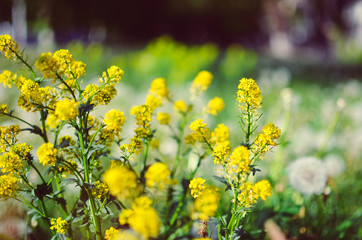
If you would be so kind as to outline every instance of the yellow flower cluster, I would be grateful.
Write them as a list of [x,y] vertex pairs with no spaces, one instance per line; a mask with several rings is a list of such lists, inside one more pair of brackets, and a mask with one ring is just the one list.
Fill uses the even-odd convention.
[[17,75],[8,70],[4,70],[0,75],[0,84],[1,82],[4,86],[5,87],[12,88],[12,86],[16,84],[17,79]]
[[154,188],[163,189],[171,183],[170,177],[171,173],[171,171],[169,170],[167,165],[163,163],[158,162],[153,164],[147,169],[147,171],[145,175],[146,181],[146,185],[151,188]]
[[17,60],[17,55],[19,55],[19,45],[14,41],[10,35],[4,34],[6,35],[0,35],[0,51],[4,54],[6,58],[10,59]]
[[206,91],[211,83],[213,78],[213,76],[210,72],[206,71],[203,71],[199,72],[193,81],[191,87],[191,92],[196,93],[196,94],[199,93]]
[[124,73],[124,71],[118,67],[116,66],[111,66],[111,67],[106,70],[108,71],[103,72],[102,76],[103,77],[99,79],[99,83],[103,84],[104,83],[108,84],[109,83],[118,83],[121,79]]
[[109,191],[108,187],[105,183],[98,181],[97,180],[94,184],[94,186],[91,190],[92,195],[96,198],[99,199],[106,196],[107,195]]
[[112,84],[101,87],[95,84],[91,84],[87,85],[82,94],[83,99],[95,105],[106,105],[114,98],[117,93],[115,88]]
[[118,235],[120,231],[119,230],[112,227],[111,227],[105,231],[105,240],[113,240],[117,239]]
[[276,146],[277,144],[277,142],[275,140],[279,139],[281,134],[281,130],[273,124],[272,123],[268,123],[268,124],[264,126],[261,133],[259,133],[255,141],[255,144],[256,148],[262,152],[268,152],[271,146]]
[[29,153],[32,149],[33,148],[25,143],[21,143],[23,144],[16,144],[11,146],[9,152],[6,152],[0,156],[0,167],[3,173],[4,173],[8,172],[13,174],[22,170],[24,165],[23,164],[23,160],[25,160],[29,157]]
[[136,120],[136,123],[139,127],[148,128],[150,127],[150,123],[152,120],[152,109],[147,105],[139,105],[141,106],[136,106],[131,109],[131,114],[133,115],[137,115],[135,116]]
[[62,75],[64,75],[66,78],[77,79],[83,75],[86,71],[86,66],[83,62],[79,61],[75,61],[69,51],[69,50],[64,49],[60,49],[53,54],[53,59],[55,60],[56,64],[56,68],[57,74]]
[[41,54],[35,63],[36,68],[41,72],[42,72],[45,79],[53,79],[54,82],[57,77],[61,78],[71,87],[75,87],[75,80],[84,75],[86,71],[86,66],[83,62],[74,60],[72,56],[68,50],[62,49],[57,51],[53,54],[49,52]]
[[163,78],[157,78],[151,83],[151,87],[149,91],[149,92],[156,95],[157,96],[161,98],[165,98],[168,99],[169,97],[169,90],[167,86],[166,85],[166,80]]
[[261,198],[264,200],[271,195],[272,188],[270,184],[267,180],[261,180],[255,184],[249,183],[248,182],[243,184],[240,188],[240,192],[238,196],[238,202],[241,206],[250,208],[251,206],[255,204],[258,199]]
[[250,78],[249,79],[245,78],[242,78],[238,86],[237,97],[237,101],[239,102],[239,106],[242,110],[247,111],[251,111],[251,109],[256,109],[262,107],[261,103],[262,99],[261,92],[258,86],[254,80]]
[[250,153],[247,147],[243,146],[238,146],[240,147],[235,148],[232,153],[229,159],[228,164],[229,169],[230,173],[233,172],[244,175],[244,176],[250,173],[250,166],[251,162],[250,157]]
[[116,164],[113,165],[115,166],[111,166],[105,173],[103,177],[104,182],[107,184],[110,194],[116,197],[121,200],[124,199],[131,197],[138,188],[137,175],[131,170],[125,166]]
[[198,198],[204,191],[207,187],[206,180],[202,178],[198,177],[200,178],[195,178],[190,181],[189,187],[191,190],[191,194],[193,198]]
[[174,107],[175,111],[179,112],[180,113],[184,113],[186,112],[188,108],[185,102],[186,101],[180,100],[178,100],[174,102]]
[[122,127],[124,124],[126,120],[126,118],[124,115],[124,113],[119,110],[118,110],[113,109],[108,112],[107,112],[103,121],[106,125],[106,128],[109,130],[117,132],[120,132]]
[[211,142],[216,144],[217,143],[225,143],[229,144],[229,140],[228,140],[230,135],[230,131],[227,126],[226,126],[223,124],[218,124],[216,128],[215,128],[213,132],[211,132]]
[[52,144],[48,142],[49,143],[45,143],[38,148],[37,153],[39,160],[39,162],[45,165],[49,164],[55,166],[57,159],[58,150],[55,147],[54,149]]
[[61,217],[57,218],[52,218],[50,222],[51,224],[50,229],[52,230],[56,230],[56,232],[62,234],[66,234],[68,231],[69,225],[67,221],[62,219]]
[[8,148],[9,150],[9,146],[16,144],[18,140],[17,141],[17,136],[21,131],[19,125],[10,125],[8,126],[0,126],[0,153],[5,152]]
[[190,181],[189,187],[191,190],[191,195],[196,199],[194,205],[195,210],[193,214],[193,218],[207,221],[209,217],[214,216],[218,207],[218,203],[220,198],[220,195],[217,188],[210,186],[206,184],[206,180],[202,178],[195,178]]
[[79,113],[78,111],[78,107],[80,103],[75,101],[75,100],[64,99],[64,100],[59,101],[56,103],[54,115],[62,121],[67,121],[71,119],[73,119],[77,117]]
[[209,101],[207,105],[206,110],[207,113],[215,116],[224,109],[225,105],[225,104],[223,99],[219,97],[215,97]]
[[204,123],[202,119],[197,119],[191,123],[189,127],[191,129],[192,133],[185,137],[186,143],[190,143],[193,144],[197,141],[204,142],[208,141],[210,137],[210,131],[206,123]]
[[28,111],[32,110],[35,111],[43,109],[45,107],[49,107],[50,109],[54,109],[56,101],[58,95],[54,87],[39,87],[39,84],[33,81],[20,76],[16,83],[16,84],[19,89],[21,93],[18,100],[18,106]]
[[131,209],[125,209],[120,213],[119,217],[119,221],[121,225],[128,224],[135,231],[143,236],[147,240],[151,237],[152,238],[156,238],[160,231],[161,222],[156,211],[152,206],[152,200],[145,196],[141,196],[134,200],[132,204]]
[[165,113],[159,112],[157,116],[157,120],[158,120],[160,124],[164,125],[168,125],[171,119],[171,116],[167,113]]
[[7,109],[7,105],[5,104],[1,104],[0,107],[0,116],[4,114],[7,114],[8,113]]
[[13,197],[18,189],[18,184],[20,180],[16,177],[15,177],[11,174],[7,174],[5,175],[1,175],[0,178],[0,198]]

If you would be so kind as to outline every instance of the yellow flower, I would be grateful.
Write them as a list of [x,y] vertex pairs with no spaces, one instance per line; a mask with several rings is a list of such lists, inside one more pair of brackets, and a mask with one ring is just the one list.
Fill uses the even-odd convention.
[[56,60],[52,57],[52,53],[48,52],[46,53],[42,53],[37,60],[36,59],[35,65],[38,70],[43,73],[45,79],[56,79]]
[[210,114],[215,116],[224,109],[225,105],[225,104],[222,98],[218,97],[216,97],[214,98],[208,102],[206,110],[208,114]]
[[119,230],[112,227],[111,227],[105,231],[105,239],[108,240],[115,240],[117,237],[120,231]]
[[237,95],[237,101],[239,102],[239,106],[242,110],[247,111],[248,108],[251,108],[256,109],[261,107],[261,103],[262,99],[261,92],[258,86],[254,80],[252,79],[242,78],[240,81],[238,88]]
[[214,157],[214,164],[224,164],[225,160],[226,160],[230,153],[231,149],[230,145],[228,141],[223,142],[217,143],[213,149],[213,154],[212,154]]
[[120,131],[126,120],[126,118],[124,115],[124,113],[119,110],[118,110],[113,109],[108,112],[107,112],[103,121],[106,125],[106,128],[113,131]]
[[9,147],[9,145],[13,145],[16,144],[17,140],[17,136],[21,131],[19,125],[11,125],[7,126],[0,126],[0,153],[5,152]]
[[158,163],[153,164],[148,168],[146,173],[145,175],[146,181],[146,185],[151,188],[156,187],[160,188],[161,189],[165,188],[169,183],[170,185],[170,178],[171,172],[166,164],[158,162]]
[[193,215],[194,220],[196,218],[201,220],[208,221],[209,217],[214,217],[217,210],[220,197],[220,193],[219,193],[217,188],[215,187],[207,187],[209,188],[205,189],[201,196],[196,199],[194,204],[196,212]]
[[10,174],[6,175],[1,175],[0,178],[0,198],[2,198],[13,197],[15,194],[18,188],[19,179]]
[[202,92],[206,91],[210,84],[211,84],[213,77],[213,76],[210,72],[206,71],[203,71],[199,72],[193,81],[191,87],[191,91],[195,93]]
[[4,54],[6,58],[10,59],[17,60],[17,56],[15,56],[20,54],[19,49],[19,45],[14,41],[10,35],[5,34],[0,36],[0,51]]
[[163,78],[155,78],[151,84],[151,87],[149,91],[149,92],[154,94],[159,97],[163,98],[168,98],[169,92],[169,90],[167,86],[166,85],[166,80]]
[[4,70],[0,75],[0,84],[1,82],[4,86],[5,87],[12,88],[12,87],[15,83],[16,85],[17,75],[8,70]]
[[60,217],[58,218],[52,218],[51,221],[51,225],[50,229],[52,230],[56,230],[56,232],[62,234],[66,234],[68,230],[69,226],[68,222],[66,220],[62,220],[62,218]]
[[266,200],[267,197],[271,196],[272,187],[271,187],[270,183],[266,180],[261,180],[255,184],[256,191],[257,191],[261,199]]
[[202,195],[203,191],[207,188],[208,185],[205,183],[206,181],[205,179],[198,177],[200,178],[195,178],[190,181],[189,187],[191,190],[191,194],[193,198],[197,198]]
[[156,238],[160,231],[161,222],[156,211],[152,206],[152,200],[145,196],[141,196],[135,200],[132,204],[131,209],[126,209],[121,212],[119,216],[119,220],[121,225],[128,223],[132,229],[140,234],[147,240],[151,237],[152,238]]
[[[193,132],[189,136],[196,141],[204,142],[209,140],[210,136],[209,128],[208,128],[206,123],[204,123],[202,119],[196,119],[195,121],[191,123],[189,127]],[[188,138],[187,136],[186,139]]]
[[124,73],[124,71],[118,67],[116,66],[110,66],[112,67],[108,68],[106,72],[103,72],[102,77],[99,81],[101,83],[110,83],[110,82],[114,83],[118,83],[121,79]]
[[8,113],[7,109],[7,105],[5,104],[1,104],[0,107],[0,116],[4,114],[7,114]]
[[168,125],[170,121],[170,117],[171,118],[169,114],[165,113],[159,112],[157,116],[157,120],[158,120],[160,124],[164,125]]
[[228,127],[223,124],[218,124],[217,126],[211,134],[211,141],[214,143],[221,143],[228,142],[226,143],[230,142],[228,141],[230,133]]
[[138,136],[134,136],[134,137],[130,139],[130,143],[121,145],[120,148],[121,151],[123,151],[123,153],[128,155],[135,154],[139,154],[143,148],[143,144],[142,139],[141,140]]
[[239,203],[241,206],[248,207],[248,208],[255,204],[257,200],[259,197],[257,190],[253,184],[251,183],[245,182],[240,188],[240,192],[237,198],[238,198]]
[[49,143],[45,143],[38,148],[37,153],[39,160],[39,162],[43,164],[44,165],[49,164],[55,166],[57,158],[58,151],[55,147],[54,149],[52,144],[48,142]]
[[52,114],[51,114],[47,117],[46,122],[46,126],[50,128],[55,128],[61,124],[61,121],[56,115]]
[[101,198],[106,196],[109,190],[108,191],[108,186],[106,184],[99,181],[97,181],[94,183],[94,187],[91,190],[92,195],[96,198],[98,199],[102,199]]
[[162,103],[162,99],[151,94],[149,94],[146,99],[145,104],[145,105],[149,106],[152,110],[154,110],[159,107],[160,107]]
[[16,144],[11,146],[10,148],[10,152],[7,152],[0,156],[0,167],[3,173],[7,172],[10,173],[15,173],[21,171],[24,165],[23,166],[23,161],[27,160],[30,156],[29,157],[29,153],[32,149],[33,148],[25,143],[21,143],[23,144]]
[[60,119],[63,121],[68,121],[68,120],[76,118],[79,113],[78,111],[78,107],[80,104],[80,103],[73,100],[65,99],[56,103],[55,112],[54,114]]
[[270,147],[271,146],[275,146],[278,144],[275,140],[279,139],[281,134],[281,130],[273,124],[272,123],[268,123],[268,124],[264,126],[261,133],[260,132],[256,138],[255,143],[256,148],[262,152],[266,152],[269,151]]
[[136,106],[131,109],[131,113],[132,115],[136,115],[136,123],[137,125],[145,128],[149,128],[150,126],[150,124],[149,124],[152,120],[152,109],[147,105],[139,105],[141,106]]
[[176,102],[175,100],[174,107],[174,108],[177,112],[184,113],[187,111],[187,107],[186,103],[182,100],[177,100]]
[[236,148],[235,148],[230,157],[228,163],[231,168],[235,167],[237,168],[232,170],[236,172],[237,173],[241,173],[244,175],[250,173],[250,166],[251,162],[249,158],[250,158],[250,153],[248,149],[244,146],[240,146]]
[[119,198],[120,199],[126,199],[130,197],[134,192],[138,185],[137,179],[137,175],[131,170],[125,166],[119,165],[115,165],[117,166],[111,166],[105,173],[103,177],[104,182],[106,183],[109,189],[110,194]]

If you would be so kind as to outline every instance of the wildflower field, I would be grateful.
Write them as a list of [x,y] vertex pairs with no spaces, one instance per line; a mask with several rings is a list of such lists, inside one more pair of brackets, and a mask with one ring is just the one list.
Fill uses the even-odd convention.
[[8,35],[0,35],[0,84],[0,169],[0,239],[231,239],[362,239],[361,177],[362,141],[362,85],[359,78],[328,85],[295,80],[286,68],[260,69],[256,75],[257,54],[237,46],[229,46],[221,57],[220,51],[215,45],[187,46],[165,37],[156,40],[143,49],[119,54],[112,54],[100,44],[85,46],[77,42],[50,52],[39,49],[24,49]]

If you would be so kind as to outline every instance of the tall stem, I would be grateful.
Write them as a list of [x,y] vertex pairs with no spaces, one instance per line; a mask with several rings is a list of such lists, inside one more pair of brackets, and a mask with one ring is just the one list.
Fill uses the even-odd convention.
[[[98,240],[102,240],[102,234],[101,229],[100,220],[97,214],[97,210],[93,195],[87,186],[84,186],[87,194],[88,195],[90,211],[93,224],[95,228],[96,235],[96,239]],[[89,167],[89,163],[87,158],[85,154],[85,150],[83,137],[81,132],[78,131],[79,140],[82,154],[83,165],[84,169],[84,182],[87,183],[91,183]]]

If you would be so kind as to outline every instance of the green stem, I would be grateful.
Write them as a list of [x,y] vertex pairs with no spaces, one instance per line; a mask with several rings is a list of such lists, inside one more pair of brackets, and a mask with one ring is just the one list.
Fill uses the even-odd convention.
[[324,152],[327,147],[329,141],[337,125],[339,119],[341,115],[341,110],[337,110],[327,129],[327,131],[322,143],[317,153],[316,152],[316,157],[318,158],[322,157],[322,156]]
[[[92,194],[88,187],[84,186],[88,196],[91,216],[94,227],[95,227],[96,237],[97,240],[101,240],[102,238],[102,234],[101,229],[100,220],[97,214],[97,210],[93,195]],[[81,149],[83,162],[84,172],[84,182],[87,183],[91,183],[90,178],[89,165],[88,160],[86,156],[84,150],[85,152],[84,142],[82,134],[78,131],[79,140]]]

